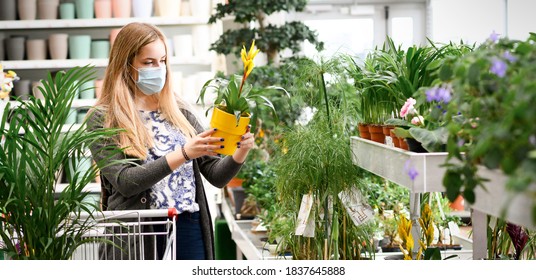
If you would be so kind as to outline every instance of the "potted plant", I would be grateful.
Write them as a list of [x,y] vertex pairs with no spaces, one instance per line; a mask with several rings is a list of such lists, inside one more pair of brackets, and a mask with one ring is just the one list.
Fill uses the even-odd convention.
[[[508,178],[505,187],[510,197],[520,195],[533,197],[534,190],[529,187],[536,182],[535,170],[536,166],[536,122],[536,113],[530,106],[536,102],[536,56],[536,34],[532,32],[526,40],[514,40],[499,37],[495,32],[488,39],[473,51],[460,58],[447,60],[440,69],[441,82],[452,86],[452,97],[446,111],[447,127],[449,133],[447,145],[448,158],[446,164],[447,170],[442,180],[449,200],[453,201],[461,194],[470,205],[476,201],[475,188],[484,187],[485,178],[478,174],[478,168],[498,169]],[[532,213],[536,213],[536,203],[533,203]],[[535,214],[532,220],[536,220]]]
[[[39,88],[45,99],[31,98],[14,107],[11,122],[7,124],[9,106],[1,117],[0,132],[4,138],[0,145],[0,224],[4,225],[0,232],[0,239],[4,245],[0,251],[13,259],[69,259],[78,247],[87,242],[95,242],[94,238],[82,239],[83,235],[94,225],[91,218],[92,214],[99,207],[93,202],[85,200],[88,194],[84,189],[97,175],[96,165],[84,170],[75,169],[67,174],[69,183],[60,193],[57,189],[58,177],[62,170],[69,170],[69,166],[75,166],[83,158],[89,144],[102,138],[115,135],[118,131],[110,129],[103,129],[90,132],[83,127],[78,128],[74,126],[64,127],[73,99],[78,93],[79,86],[93,78],[94,70],[89,65],[58,72],[53,78],[51,73]],[[80,219],[82,212],[90,212],[90,219]],[[100,163],[108,166],[112,161]]]
[[206,110],[207,116],[210,109],[213,108],[210,125],[218,130],[213,135],[213,137],[220,137],[225,139],[223,148],[214,151],[226,155],[232,155],[236,149],[236,143],[240,141],[240,137],[246,132],[246,128],[251,122],[255,123],[256,115],[251,118],[252,113],[261,105],[270,108],[276,117],[276,111],[272,103],[266,97],[262,95],[265,91],[274,90],[280,90],[288,96],[288,92],[281,87],[271,86],[261,89],[252,87],[246,81],[254,67],[254,59],[260,50],[255,48],[255,41],[254,39],[248,52],[243,45],[241,56],[244,66],[242,75],[231,75],[230,79],[219,78],[215,78],[208,81],[203,86],[198,99],[204,107],[204,98],[209,88],[214,88],[216,95],[215,102]]
[[[300,82],[310,86],[294,93],[293,96],[307,96],[310,106],[314,108],[311,118],[290,128],[284,133],[281,142],[281,154],[274,159],[275,183],[278,205],[284,205],[285,211],[291,215],[292,226],[290,232],[284,232],[281,237],[286,238],[294,259],[360,259],[362,251],[354,250],[358,246],[374,251],[371,227],[365,225],[357,227],[351,222],[351,218],[339,198],[339,194],[357,189],[365,193],[366,189],[361,179],[362,172],[352,162],[352,152],[348,141],[350,127],[354,126],[350,120],[355,120],[356,111],[352,99],[357,97],[350,91],[346,92],[347,78],[339,60],[335,59],[308,64],[301,70]],[[301,204],[304,196],[309,197],[311,204],[309,229],[314,231],[314,237],[306,233],[296,235],[296,228],[299,222]],[[325,80],[324,75],[331,75],[330,83]],[[357,245],[355,239],[364,242]]]

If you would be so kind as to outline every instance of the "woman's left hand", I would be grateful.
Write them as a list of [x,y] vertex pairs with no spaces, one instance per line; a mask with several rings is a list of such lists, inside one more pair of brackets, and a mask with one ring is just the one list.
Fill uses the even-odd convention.
[[245,160],[249,152],[255,145],[255,141],[254,134],[250,132],[251,128],[251,125],[247,125],[246,132],[242,137],[241,141],[237,143],[237,149],[233,155],[233,159],[238,163],[243,163]]

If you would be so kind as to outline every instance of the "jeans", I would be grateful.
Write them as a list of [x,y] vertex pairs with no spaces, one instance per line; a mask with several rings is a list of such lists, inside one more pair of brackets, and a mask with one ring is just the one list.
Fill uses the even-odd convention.
[[[199,212],[189,213],[191,212],[185,212],[178,215],[177,219],[176,238],[175,242],[176,250],[176,260],[205,260],[204,242],[202,236],[200,218]],[[159,259],[162,259],[166,243],[166,236],[157,236],[157,246]]]

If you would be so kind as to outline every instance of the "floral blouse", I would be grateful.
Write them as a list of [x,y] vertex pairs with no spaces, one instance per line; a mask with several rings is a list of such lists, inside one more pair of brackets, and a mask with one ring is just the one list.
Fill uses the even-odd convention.
[[[175,207],[179,213],[188,212],[195,212],[199,211],[199,206],[195,201],[195,181],[192,161],[188,161],[175,170],[152,187],[150,194],[150,207],[153,209],[163,209]],[[150,162],[164,156],[178,147],[185,144],[186,140],[184,134],[169,122],[164,119],[160,111],[140,111],[145,126],[153,137],[154,147],[149,149],[148,157],[145,162]]]

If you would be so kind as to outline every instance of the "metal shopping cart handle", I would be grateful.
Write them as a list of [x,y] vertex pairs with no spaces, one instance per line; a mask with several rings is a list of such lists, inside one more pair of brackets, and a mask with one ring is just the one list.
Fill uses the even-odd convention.
[[144,218],[165,217],[172,218],[178,216],[178,210],[173,207],[166,209],[154,209],[132,210],[119,210],[103,211],[95,212],[91,214],[86,212],[80,213],[80,219],[88,219],[91,215],[94,219],[103,218]]

